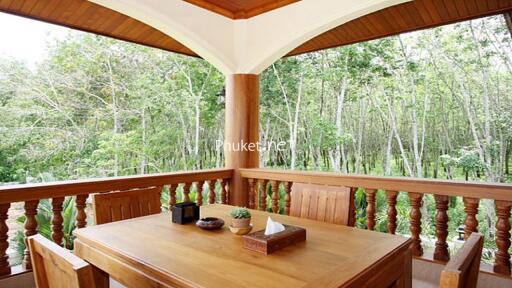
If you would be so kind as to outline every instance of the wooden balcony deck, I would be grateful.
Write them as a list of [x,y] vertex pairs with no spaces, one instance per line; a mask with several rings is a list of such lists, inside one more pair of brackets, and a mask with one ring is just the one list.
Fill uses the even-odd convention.
[[[410,235],[413,240],[412,251],[415,257],[414,269],[428,272],[422,273],[434,278],[450,257],[448,246],[448,214],[449,210],[448,197],[461,197],[464,201],[466,236],[477,230],[478,223],[476,216],[478,212],[480,199],[493,200],[496,207],[496,242],[495,261],[493,265],[482,265],[479,287],[512,287],[510,256],[510,215],[512,204],[512,185],[386,177],[377,177],[362,175],[343,175],[335,173],[326,173],[257,169],[238,169],[239,175],[248,182],[248,204],[249,208],[288,214],[291,200],[291,187],[296,183],[303,183],[349,187],[354,194],[359,189],[364,189],[367,197],[366,224],[371,230],[376,226],[376,192],[384,189],[387,205],[387,226],[389,233],[395,233],[397,224],[396,199],[400,193],[406,193],[411,204],[410,219]],[[52,221],[52,240],[62,245],[63,241],[63,224],[62,207],[65,197],[73,197],[75,201],[76,216],[75,223],[77,228],[85,227],[87,222],[86,201],[90,194],[155,187],[162,187],[169,200],[165,204],[165,210],[173,206],[178,199],[195,201],[200,206],[215,203],[230,203],[229,184],[235,170],[229,169],[210,170],[169,173],[152,175],[108,178],[0,187],[0,287],[30,287],[32,278],[28,251],[25,251],[23,265],[11,267],[7,251],[9,243],[7,220],[11,203],[23,202],[26,219],[24,227],[26,236],[34,235],[37,231],[36,213],[41,199],[51,199],[53,216]],[[434,195],[436,210],[435,224],[437,238],[431,250],[426,247],[421,232],[421,209],[423,197],[427,194]]]

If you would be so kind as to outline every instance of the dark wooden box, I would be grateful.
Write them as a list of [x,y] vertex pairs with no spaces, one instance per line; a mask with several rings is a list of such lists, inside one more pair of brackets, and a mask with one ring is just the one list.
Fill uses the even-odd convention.
[[184,203],[179,203],[175,205],[172,209],[172,221],[173,223],[184,224],[192,222],[199,220],[200,211],[199,206],[196,205],[196,203],[190,202],[182,202]]
[[306,230],[303,228],[289,225],[285,225],[285,230],[281,232],[274,234],[268,236],[264,234],[264,230],[257,231],[243,236],[244,248],[265,254],[267,255],[285,247],[296,243],[301,242],[306,240]]

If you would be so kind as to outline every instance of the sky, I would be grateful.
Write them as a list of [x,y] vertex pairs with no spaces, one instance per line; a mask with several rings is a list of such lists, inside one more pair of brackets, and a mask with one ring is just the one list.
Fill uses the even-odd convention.
[[29,67],[33,68],[37,62],[45,58],[46,54],[46,44],[55,39],[63,39],[72,30],[67,28],[16,16],[3,13],[0,13],[0,58],[15,59],[25,61]]

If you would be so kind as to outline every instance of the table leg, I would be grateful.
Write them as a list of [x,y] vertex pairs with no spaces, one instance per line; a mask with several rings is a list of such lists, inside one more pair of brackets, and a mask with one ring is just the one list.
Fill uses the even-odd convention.
[[407,249],[403,256],[404,261],[403,262],[403,273],[401,277],[398,280],[395,286],[395,287],[404,288],[411,288],[412,286],[412,254],[410,249]]
[[[91,264],[93,271],[93,275],[96,286],[96,288],[109,288],[109,274]],[[75,239],[74,244],[74,254],[79,257],[83,259],[84,257],[83,251],[84,247],[83,248],[83,243]]]
[[96,286],[96,288],[109,288],[109,276],[107,273],[96,267],[91,265],[93,268],[93,274]]

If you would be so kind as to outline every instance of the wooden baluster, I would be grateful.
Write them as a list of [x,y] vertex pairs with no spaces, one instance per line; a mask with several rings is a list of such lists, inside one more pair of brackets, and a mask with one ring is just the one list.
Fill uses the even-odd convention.
[[376,190],[374,189],[365,189],[366,199],[367,204],[366,213],[367,218],[366,221],[367,226],[368,230],[374,230],[376,221],[375,215],[376,209],[376,200],[375,198],[376,194]]
[[387,213],[388,225],[387,223],[388,233],[393,234],[397,233],[396,232],[397,224],[397,211],[396,207],[397,201],[398,191],[386,191],[387,203],[388,204]]
[[189,193],[190,195],[190,190],[191,184],[189,183],[184,183],[183,188],[183,202],[190,202],[190,198]]
[[37,212],[37,208],[40,200],[35,200],[33,201],[29,201],[25,202],[24,206],[25,214],[26,218],[24,226],[25,230],[25,243],[26,247],[24,251],[23,266],[26,270],[31,270],[32,267],[29,248],[27,242],[27,237],[37,234],[37,222],[36,218]]
[[255,184],[254,186],[255,180],[252,178],[248,178],[247,181],[248,181],[249,197],[249,207],[250,209],[254,209],[255,207],[255,195],[257,195],[254,190],[255,188]]
[[8,227],[6,223],[8,216],[8,211],[10,207],[10,203],[6,203],[4,204],[0,204],[0,276],[4,275],[8,275],[11,273],[11,269],[7,253],[6,253],[9,245],[8,238]]
[[[208,199],[208,203],[211,204],[215,204],[216,200],[216,196],[215,185],[216,181],[207,180],[209,181],[207,181],[209,189]],[[222,202],[222,199],[221,200]]]
[[285,196],[285,213],[286,215],[290,215],[291,197],[291,186],[294,184],[291,182],[284,182]]
[[76,218],[76,227],[79,228],[83,228],[85,227],[87,223],[86,218],[87,220],[87,216],[85,210],[86,206],[86,202],[89,195],[87,194],[83,194],[85,195],[77,195],[76,200],[77,215]]
[[350,204],[349,206],[351,211],[350,216],[349,223],[348,223],[350,227],[355,227],[355,226],[357,219],[357,212],[355,200],[356,193],[358,189],[357,187],[350,187]]
[[59,197],[57,198],[53,198],[52,201],[52,209],[53,213],[52,222],[52,238],[54,242],[58,245],[62,246],[62,242],[64,234],[63,231],[63,220],[62,213],[63,207],[64,197]]
[[261,211],[267,211],[267,188],[268,180],[264,179],[262,179],[260,183],[261,185],[260,204],[259,206]]
[[465,205],[464,210],[466,214],[465,223],[465,240],[469,237],[472,232],[478,232],[478,221],[476,217],[477,213],[478,213],[479,199],[475,198],[463,197],[464,207]]
[[496,225],[496,243],[498,250],[496,254],[494,266],[493,268],[496,273],[504,275],[511,275],[511,270],[510,255],[508,251],[511,245],[510,237],[511,237],[510,231],[511,229],[510,219],[511,213],[512,202],[506,201],[500,201],[496,200],[495,203],[496,207],[496,211],[498,219]]
[[196,203],[198,206],[202,206],[203,202],[203,197],[202,192],[203,194],[204,181],[200,181],[196,182]]
[[221,189],[220,194],[221,192],[221,202],[222,204],[226,204],[228,203],[228,199],[227,194],[226,185],[228,185],[228,181],[225,180],[227,179],[220,179]]
[[169,211],[173,211],[172,210],[176,204],[176,191],[179,185],[177,184],[171,184],[168,186],[169,192],[168,207]]
[[444,195],[434,195],[436,206],[437,211],[436,216],[436,228],[437,240],[435,244],[435,250],[433,256],[434,260],[443,261],[449,261],[450,257],[446,240],[448,236],[448,216],[447,211],[448,209],[449,197]]
[[421,217],[422,217],[420,209],[422,205],[422,200],[423,194],[419,193],[408,193],[411,205],[410,220],[410,229],[412,237],[411,251],[413,256],[419,256],[423,255],[423,250],[421,244],[421,240],[420,236],[421,232]]
[[273,180],[269,182],[271,183],[272,198],[272,212],[275,213],[279,213],[280,208],[279,205],[279,188],[280,182],[278,181]]

